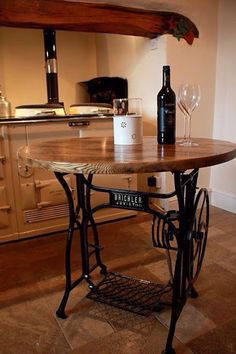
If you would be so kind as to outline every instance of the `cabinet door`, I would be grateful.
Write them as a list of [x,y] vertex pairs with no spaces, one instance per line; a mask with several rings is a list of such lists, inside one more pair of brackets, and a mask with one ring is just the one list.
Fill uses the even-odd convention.
[[[57,124],[57,123],[37,125],[30,125],[27,128],[21,125],[12,126],[8,128],[8,134],[9,140],[12,175],[11,185],[8,189],[14,189],[15,205],[14,215],[17,220],[17,228],[18,238],[25,238],[67,229],[68,225],[68,207],[66,197],[64,191],[52,172],[39,168],[29,168],[21,161],[17,160],[17,150],[22,146],[26,145],[28,139],[29,144],[46,140],[55,139],[59,139],[67,137],[78,136],[78,130],[71,129],[66,122]],[[67,177],[72,190],[74,183],[74,176]]]
[[113,136],[113,122],[112,118],[97,118],[97,120],[91,120],[87,126],[81,127],[81,129],[79,129],[79,137],[94,137],[99,136],[97,137],[109,136]]
[[7,128],[2,127],[0,131],[0,242],[3,242],[16,239],[18,238],[17,229],[16,211],[14,197],[14,192],[12,182],[12,175],[10,158],[8,141]]

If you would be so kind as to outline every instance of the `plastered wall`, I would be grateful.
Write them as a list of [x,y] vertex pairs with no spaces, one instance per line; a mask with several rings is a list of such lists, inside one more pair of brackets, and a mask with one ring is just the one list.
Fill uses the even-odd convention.
[[[228,0],[226,1],[220,0],[218,18],[218,43],[216,73],[215,110],[213,128],[213,137],[217,139],[228,140],[236,143],[236,114],[235,110],[236,94],[236,44],[235,36],[236,30],[236,4],[235,0]],[[217,206],[232,212],[236,213],[236,159],[222,165],[213,167],[211,171],[211,178],[210,185],[212,192],[212,203]]]
[[[43,104],[47,102],[47,97],[44,50],[43,34],[41,30],[0,27],[0,83],[6,96],[11,103],[14,111],[14,107],[23,104]],[[70,105],[76,103],[77,95],[77,82],[89,79],[97,75],[96,70],[96,55],[94,35],[89,33],[85,33],[57,31],[56,35],[58,74],[59,94],[59,98],[65,105],[67,112]]]

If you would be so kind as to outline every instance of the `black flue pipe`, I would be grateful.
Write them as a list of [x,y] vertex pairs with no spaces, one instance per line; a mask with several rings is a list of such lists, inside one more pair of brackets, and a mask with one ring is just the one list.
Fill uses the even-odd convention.
[[44,35],[44,39],[45,59],[46,75],[47,91],[48,103],[59,103],[58,86],[57,65],[56,44],[56,33],[54,30],[48,29],[43,30]]

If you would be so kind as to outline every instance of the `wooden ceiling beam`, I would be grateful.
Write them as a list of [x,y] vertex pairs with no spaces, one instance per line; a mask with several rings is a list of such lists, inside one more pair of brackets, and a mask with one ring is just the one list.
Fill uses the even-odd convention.
[[160,35],[167,34],[173,35],[179,39],[183,38],[191,45],[194,39],[200,34],[194,23],[184,16],[175,12],[153,11],[103,4],[74,2],[54,0],[5,0],[0,2],[0,25],[4,26],[30,28],[40,28],[42,29],[49,28],[57,30],[65,30],[86,32],[109,33],[147,37],[154,38]]

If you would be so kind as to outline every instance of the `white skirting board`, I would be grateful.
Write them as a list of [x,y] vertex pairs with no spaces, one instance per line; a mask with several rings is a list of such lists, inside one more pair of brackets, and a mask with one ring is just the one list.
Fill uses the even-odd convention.
[[[236,214],[236,196],[231,194],[219,191],[209,189],[208,191],[209,193],[210,205],[217,207]],[[170,198],[170,200],[165,200],[161,201],[161,205],[164,209],[168,210],[169,209],[173,209],[178,208],[177,200],[176,197],[172,197],[174,198]]]
[[211,205],[215,206],[222,209],[226,210],[233,213],[236,213],[236,195],[230,194],[220,191],[215,190],[211,190],[210,193],[210,201]]

